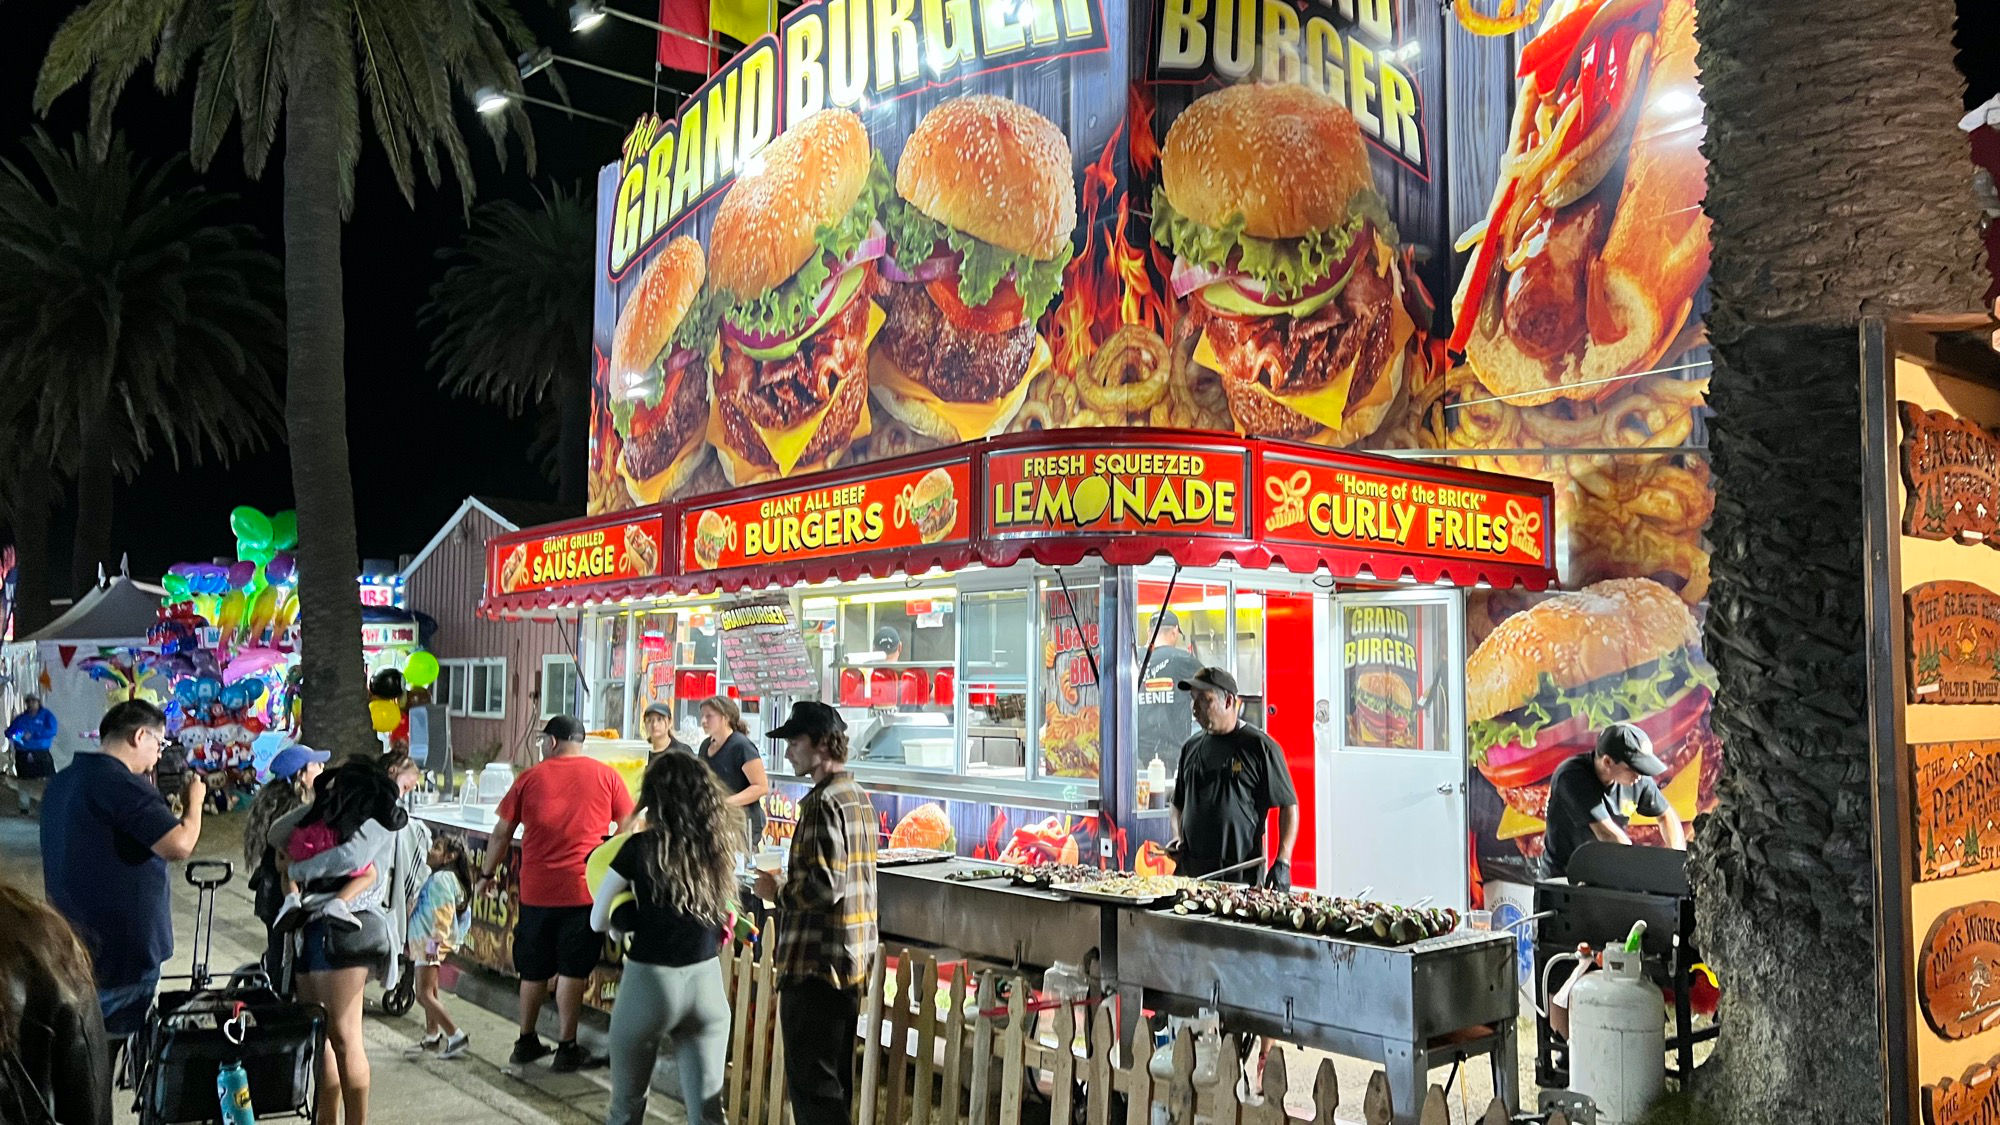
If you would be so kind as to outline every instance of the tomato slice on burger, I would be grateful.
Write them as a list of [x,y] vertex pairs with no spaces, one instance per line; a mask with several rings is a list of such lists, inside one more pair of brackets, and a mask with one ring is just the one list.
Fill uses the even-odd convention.
[[960,328],[979,333],[996,334],[1013,330],[1025,322],[1024,302],[1010,280],[1002,281],[989,301],[975,308],[966,306],[958,295],[959,282],[957,276],[948,276],[927,283],[927,291],[951,323]]

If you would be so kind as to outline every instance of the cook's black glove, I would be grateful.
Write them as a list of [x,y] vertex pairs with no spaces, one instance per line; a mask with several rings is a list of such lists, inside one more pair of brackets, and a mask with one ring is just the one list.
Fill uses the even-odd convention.
[[1264,882],[1264,886],[1271,889],[1288,892],[1291,888],[1291,865],[1284,861],[1278,861],[1267,870]]

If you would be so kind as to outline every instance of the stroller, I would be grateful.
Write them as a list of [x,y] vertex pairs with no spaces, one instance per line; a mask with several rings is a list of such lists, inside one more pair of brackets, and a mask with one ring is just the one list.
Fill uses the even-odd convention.
[[209,974],[215,892],[233,877],[233,865],[226,861],[189,861],[183,874],[197,894],[191,973],[163,979],[188,987],[162,991],[148,1014],[144,1028],[128,1044],[127,1064],[140,1125],[212,1122],[218,1119],[217,1074],[222,1067],[239,1061],[247,1075],[254,1115],[312,1117],[317,1099],[315,1076],[326,1033],[326,1013],[319,1005],[299,1003],[281,996],[262,967],[241,968],[219,983]]

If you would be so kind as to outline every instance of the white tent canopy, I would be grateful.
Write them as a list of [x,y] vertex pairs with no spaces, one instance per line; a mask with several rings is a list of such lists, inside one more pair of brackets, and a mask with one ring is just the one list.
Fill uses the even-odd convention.
[[58,642],[66,644],[131,645],[143,644],[164,597],[164,589],[119,576],[92,590],[56,620],[29,636],[19,639],[25,642]]

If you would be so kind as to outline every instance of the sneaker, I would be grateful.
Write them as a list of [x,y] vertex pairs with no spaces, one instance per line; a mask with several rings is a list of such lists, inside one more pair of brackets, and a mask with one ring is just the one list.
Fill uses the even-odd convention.
[[307,915],[296,893],[286,896],[272,924],[273,934],[288,934],[302,926],[307,920]]
[[519,1066],[530,1064],[548,1055],[554,1050],[534,1034],[519,1036],[512,1050],[509,1060],[510,1065]]
[[444,1060],[456,1059],[464,1055],[469,1046],[469,1033],[461,1030],[445,1038],[438,1053],[438,1058]]
[[325,919],[334,927],[350,932],[359,932],[363,927],[362,922],[354,914],[348,903],[336,898],[324,903],[319,912],[319,916]]
[[418,1058],[427,1053],[438,1052],[447,1040],[442,1032],[436,1032],[424,1036],[421,1040],[408,1046],[403,1050],[406,1058]]
[[575,1040],[560,1044],[555,1050],[551,1070],[555,1073],[571,1073],[579,1071],[599,1068],[605,1065],[607,1061],[605,1057],[587,1053]]

